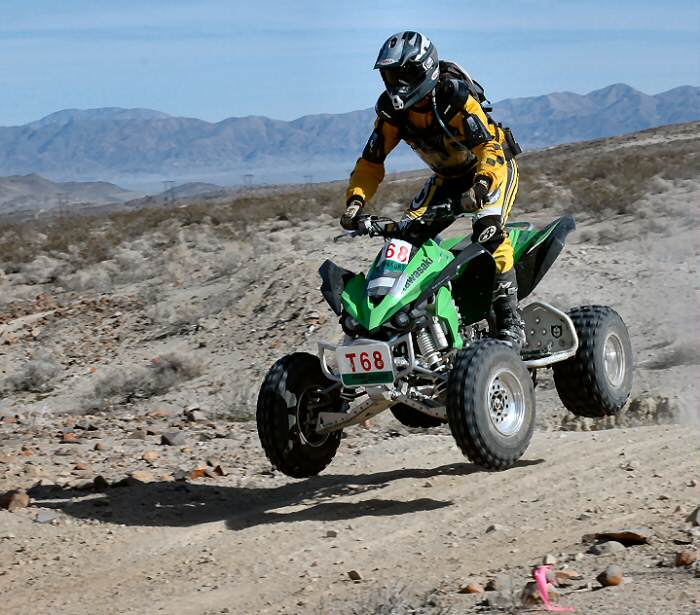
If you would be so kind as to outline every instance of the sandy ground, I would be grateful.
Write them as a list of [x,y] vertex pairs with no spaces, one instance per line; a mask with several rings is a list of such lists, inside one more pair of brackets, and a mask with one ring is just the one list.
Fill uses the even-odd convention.
[[[593,303],[614,306],[629,326],[636,357],[633,403],[619,421],[573,420],[558,400],[549,372],[543,372],[537,389],[539,430],[521,463],[505,473],[486,473],[465,462],[446,429],[409,430],[382,416],[368,429],[349,429],[334,463],[318,478],[294,482],[269,469],[251,421],[258,385],[271,363],[287,351],[315,348],[316,339],[339,339],[338,325],[318,292],[317,266],[327,257],[353,270],[366,267],[380,245],[379,239],[333,242],[338,223],[324,214],[313,227],[282,220],[265,223],[251,235],[223,238],[205,224],[177,228],[178,243],[167,247],[157,233],[125,244],[109,261],[72,273],[53,255],[41,255],[30,267],[0,275],[0,361],[4,393],[0,408],[0,492],[27,488],[32,504],[14,512],[0,511],[0,611],[11,613],[467,613],[516,612],[515,601],[498,603],[495,592],[468,596],[457,591],[469,581],[484,583],[499,573],[510,575],[516,596],[530,576],[530,567],[550,554],[581,577],[562,591],[561,602],[587,614],[689,614],[700,607],[697,568],[673,566],[676,551],[697,549],[700,531],[684,520],[700,503],[699,277],[698,180],[658,180],[653,191],[636,203],[634,215],[576,213],[578,228],[561,257],[532,297],[564,307]],[[583,535],[640,526],[652,529],[648,544],[625,548],[616,555],[592,555]],[[595,576],[614,560],[623,567],[626,583],[601,590]],[[538,227],[562,212],[550,209],[526,215]],[[181,433],[174,446],[161,445],[162,434]],[[198,408],[202,415],[184,417],[185,409]],[[347,574],[354,569],[362,579],[353,583]]]

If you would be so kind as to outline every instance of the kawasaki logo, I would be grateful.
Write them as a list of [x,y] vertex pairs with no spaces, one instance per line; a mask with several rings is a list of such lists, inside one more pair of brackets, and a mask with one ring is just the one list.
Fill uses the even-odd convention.
[[404,293],[416,280],[419,277],[433,264],[433,259],[429,258],[424,259],[421,263],[416,269],[407,279],[404,285],[403,289]]

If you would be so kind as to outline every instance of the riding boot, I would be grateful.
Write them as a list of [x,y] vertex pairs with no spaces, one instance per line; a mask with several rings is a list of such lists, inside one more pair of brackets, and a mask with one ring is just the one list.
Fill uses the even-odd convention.
[[518,312],[517,281],[515,269],[513,268],[504,273],[496,273],[494,284],[492,303],[495,317],[495,337],[508,343],[519,353],[526,340],[524,324]]

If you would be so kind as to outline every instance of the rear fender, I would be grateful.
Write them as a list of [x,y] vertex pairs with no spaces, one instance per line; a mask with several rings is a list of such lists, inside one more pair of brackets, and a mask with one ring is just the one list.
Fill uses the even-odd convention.
[[532,235],[526,242],[516,241],[515,248],[515,266],[518,283],[518,299],[522,300],[531,293],[547,272],[563,249],[566,238],[576,227],[573,217],[568,214],[551,223],[541,231]]

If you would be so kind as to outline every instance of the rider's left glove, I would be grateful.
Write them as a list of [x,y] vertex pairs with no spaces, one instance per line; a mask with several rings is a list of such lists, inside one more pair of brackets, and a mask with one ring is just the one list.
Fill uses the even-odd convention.
[[491,182],[488,178],[481,176],[483,177],[477,177],[472,189],[474,194],[474,200],[478,208],[481,207],[488,202],[489,196],[489,191],[491,186]]
[[361,212],[365,202],[361,199],[356,197],[348,201],[346,209],[342,216],[341,215],[340,223],[343,229],[351,231],[357,229],[357,219]]

